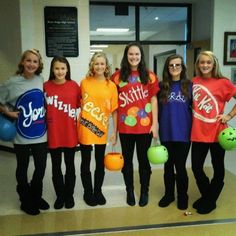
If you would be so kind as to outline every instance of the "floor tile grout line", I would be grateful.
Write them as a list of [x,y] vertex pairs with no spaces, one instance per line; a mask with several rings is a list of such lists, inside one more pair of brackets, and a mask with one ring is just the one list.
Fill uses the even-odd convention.
[[62,236],[71,235],[93,235],[97,234],[98,235],[102,233],[118,233],[130,231],[144,230],[148,230],[170,228],[184,227],[191,226],[199,226],[206,225],[219,224],[236,223],[236,218],[231,218],[227,219],[209,220],[201,221],[185,222],[167,223],[159,224],[141,225],[135,226],[115,227],[111,228],[91,229],[74,231],[62,232],[47,233],[37,234],[28,234],[18,235],[21,236],[58,236],[64,235]]

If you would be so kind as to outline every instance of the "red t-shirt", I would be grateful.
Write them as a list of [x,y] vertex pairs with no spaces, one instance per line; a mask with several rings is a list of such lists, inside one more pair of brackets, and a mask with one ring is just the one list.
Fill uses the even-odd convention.
[[51,80],[44,83],[44,87],[46,103],[47,131],[48,129],[48,144],[49,148],[68,147],[74,147],[78,144],[77,131],[77,123],[78,109],[80,104],[81,94],[79,85],[73,80],[67,81],[63,84],[56,84]]
[[145,85],[140,82],[139,73],[138,71],[133,71],[129,77],[127,82],[123,82],[119,79],[120,75],[120,71],[117,71],[112,77],[112,79],[115,83],[117,85],[119,97],[118,118],[118,131],[121,133],[138,134],[149,133],[152,123],[151,98],[156,95],[159,90],[158,80],[156,76],[153,72],[149,72],[149,78],[150,78],[149,82]]
[[215,79],[217,78],[208,78],[196,77],[192,79],[193,83],[193,119],[191,135],[191,140],[197,142],[217,142],[219,133],[225,128],[227,127],[227,124],[224,124],[216,120],[216,116],[224,113],[225,103],[229,101],[236,93],[236,88],[231,81],[225,78]]

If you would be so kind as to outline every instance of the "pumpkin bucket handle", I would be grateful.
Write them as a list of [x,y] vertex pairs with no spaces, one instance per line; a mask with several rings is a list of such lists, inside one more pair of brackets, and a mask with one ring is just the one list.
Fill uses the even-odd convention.
[[160,140],[157,138],[152,138],[151,147],[160,146],[161,144]]

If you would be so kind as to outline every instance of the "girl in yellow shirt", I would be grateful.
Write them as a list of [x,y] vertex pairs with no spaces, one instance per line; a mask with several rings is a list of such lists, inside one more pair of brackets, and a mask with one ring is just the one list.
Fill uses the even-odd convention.
[[[118,97],[116,85],[110,80],[110,68],[106,54],[98,52],[94,54],[89,64],[89,70],[86,77],[81,82],[81,91],[82,95],[81,108],[78,125],[78,137],[80,145],[82,161],[81,162],[81,178],[84,189],[84,194],[83,198],[87,205],[93,206],[106,204],[106,200],[102,192],[102,186],[105,174],[104,167],[104,158],[109,126],[109,118],[111,114],[113,118],[114,133],[111,137],[112,144],[116,144],[116,133],[117,119],[116,110],[118,106]],[[94,176],[94,188],[93,188],[90,168],[92,145],[94,145],[96,166]]]

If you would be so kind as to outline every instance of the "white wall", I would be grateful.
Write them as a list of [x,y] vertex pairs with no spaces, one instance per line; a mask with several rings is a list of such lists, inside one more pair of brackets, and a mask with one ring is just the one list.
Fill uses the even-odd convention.
[[[221,71],[224,75],[230,79],[231,79],[231,68],[236,66],[227,65],[223,65],[223,59],[224,37],[224,32],[228,31],[235,32],[236,30],[236,19],[235,15],[236,11],[236,1],[234,0],[227,0],[223,1],[219,0],[214,0],[214,5],[213,7],[214,11],[214,15],[212,45],[212,49],[218,58],[221,67]],[[232,99],[226,107],[226,114],[232,108],[235,103],[235,99]],[[232,126],[236,127],[236,120],[235,118],[229,122]]]
[[89,1],[87,0],[77,1],[79,0],[56,0],[58,1],[50,0],[20,0],[21,29],[22,45],[22,49],[23,51],[29,48],[35,48],[39,49],[42,55],[44,64],[44,69],[42,74],[45,80],[47,80],[49,75],[50,63],[52,59],[51,57],[47,57],[46,53],[44,23],[44,6],[61,6],[76,7],[78,12],[78,23],[79,45],[79,57],[67,57],[71,67],[71,76],[73,80],[80,81],[84,77],[88,70],[89,56]]
[[9,1],[5,0],[0,0],[0,30],[1,34],[0,41],[0,82],[4,81],[10,76],[15,73],[21,52],[21,46],[20,23],[19,4],[18,0],[13,0]]
[[219,0],[214,0],[214,17],[213,28],[212,47],[213,51],[216,55],[218,58],[221,68],[222,73],[229,78],[231,77],[231,68],[234,66],[228,65],[223,65],[223,58],[224,36],[224,32],[228,31],[231,32],[236,32],[236,1],[234,0],[227,0],[223,1]]

